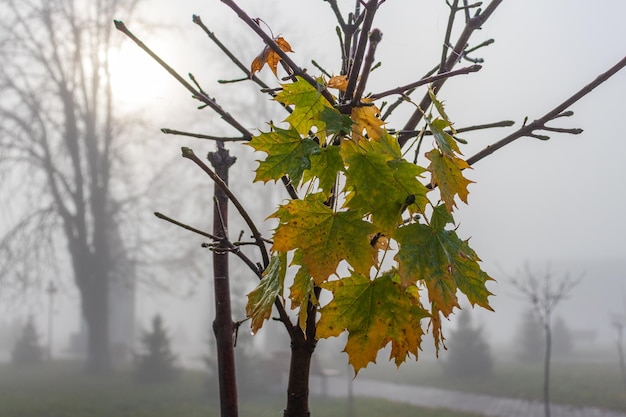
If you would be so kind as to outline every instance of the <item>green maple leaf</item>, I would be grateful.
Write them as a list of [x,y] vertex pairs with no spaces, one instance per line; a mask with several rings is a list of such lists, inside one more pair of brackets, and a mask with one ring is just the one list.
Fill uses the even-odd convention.
[[343,141],[341,153],[348,167],[346,174],[346,188],[349,192],[345,207],[364,213],[371,213],[373,223],[383,232],[387,233],[394,229],[402,220],[402,212],[408,208],[410,213],[418,212],[422,213],[428,201],[426,196],[427,188],[417,179],[424,171],[421,167],[399,158],[395,158],[376,149],[374,142],[361,141],[357,144],[352,141]]
[[248,301],[246,307],[246,315],[251,318],[251,330],[254,334],[261,328],[265,320],[270,318],[273,306],[277,296],[282,296],[283,290],[284,280],[286,272],[286,254],[279,254],[272,257],[266,270],[264,271],[263,276],[257,288],[248,294]]
[[470,167],[466,161],[453,155],[446,155],[437,149],[433,149],[425,155],[431,162],[428,168],[432,175],[431,184],[438,186],[440,191],[441,197],[448,211],[452,211],[456,206],[455,195],[458,195],[461,200],[467,204],[467,197],[469,193],[467,186],[473,182],[463,176],[462,171]]
[[373,225],[363,220],[361,214],[357,212],[334,212],[322,202],[323,195],[308,195],[305,200],[293,200],[282,206],[271,217],[278,218],[280,223],[275,231],[272,250],[286,252],[298,248],[302,253],[302,265],[306,266],[308,272],[318,284],[326,280],[336,271],[337,267],[342,260],[346,260],[356,271],[367,274],[374,264],[376,251],[369,243],[368,235],[375,232]]
[[325,130],[328,135],[334,134],[347,135],[351,130],[353,123],[349,116],[341,113],[337,109],[330,107],[324,107],[320,113],[319,118],[325,125]]
[[324,192],[327,197],[331,194],[337,180],[337,174],[344,169],[344,164],[340,154],[338,146],[326,146],[321,148],[321,153],[310,156],[311,166],[310,170],[305,171],[303,178],[303,182],[306,182],[314,178],[318,178],[318,187]]
[[316,334],[321,338],[337,336],[347,330],[349,334],[347,343],[344,349],[356,373],[370,362],[375,362],[378,351],[391,342],[392,346],[390,358],[394,359],[397,367],[410,355],[417,356],[423,332],[420,323],[421,319],[429,317],[428,312],[423,309],[415,292],[408,291],[398,283],[394,271],[373,280],[355,272],[349,277],[324,283],[322,287],[334,293],[332,301],[321,309]]
[[312,126],[317,126],[318,130],[324,130],[325,126],[319,117],[321,112],[326,108],[334,109],[319,90],[300,77],[298,77],[296,82],[282,85],[282,91],[277,94],[275,98],[278,101],[286,105],[294,105],[293,111],[285,120],[300,134],[307,135]]
[[258,151],[262,151],[268,154],[264,161],[259,161],[259,165],[256,171],[255,181],[261,181],[266,182],[270,180],[279,181],[284,175],[288,175],[293,184],[297,186],[299,183],[305,170],[309,169],[311,165],[310,157],[321,152],[319,145],[314,141],[308,138],[302,138],[294,128],[284,129],[271,125],[272,130],[254,137],[248,144]]
[[439,148],[443,154],[448,156],[450,155],[454,156],[456,153],[461,154],[460,150],[457,143],[451,135],[444,130],[452,127],[451,122],[444,120],[438,118],[433,121],[428,123],[431,131]]
[[404,286],[412,285],[419,281],[424,282],[428,290],[429,301],[448,318],[454,307],[458,308],[457,289],[465,294],[472,305],[477,304],[491,311],[487,296],[493,295],[486,289],[486,281],[494,280],[479,267],[480,259],[469,245],[467,240],[461,240],[454,230],[445,230],[447,215],[442,212],[447,210],[442,206],[437,206],[433,218],[438,219],[429,225],[413,223],[399,228],[393,236],[400,246],[395,258],[398,263],[398,273]]

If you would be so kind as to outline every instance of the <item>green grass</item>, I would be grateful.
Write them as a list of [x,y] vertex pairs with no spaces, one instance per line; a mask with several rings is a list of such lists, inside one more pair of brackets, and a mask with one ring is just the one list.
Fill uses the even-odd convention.
[[[171,384],[136,384],[127,373],[119,373],[103,378],[94,379],[82,373],[79,363],[47,363],[40,369],[16,369],[9,365],[0,365],[0,417],[201,417],[219,417],[219,405],[215,388],[209,388],[206,374],[199,372],[184,372],[179,381]],[[355,402],[355,417],[378,417],[388,415],[400,417],[477,417],[471,414],[439,410],[424,409],[380,400],[357,398]],[[269,417],[281,416],[284,405],[284,395],[279,394],[251,395],[241,394],[240,416]],[[313,417],[331,417],[347,415],[347,405],[344,399],[314,398],[310,402]]]
[[[490,378],[463,379],[444,376],[440,362],[430,360],[424,360],[419,363],[406,364],[397,369],[391,365],[380,363],[361,372],[358,378],[370,378],[406,384],[430,386],[455,390],[500,396],[542,400],[543,378],[543,367],[542,363],[530,364],[523,364],[511,362],[497,362]],[[622,410],[626,410],[626,390],[620,378],[618,366],[610,362],[590,362],[570,360],[568,361],[555,361],[551,368],[551,401],[555,403],[569,404],[579,406],[594,406]]]

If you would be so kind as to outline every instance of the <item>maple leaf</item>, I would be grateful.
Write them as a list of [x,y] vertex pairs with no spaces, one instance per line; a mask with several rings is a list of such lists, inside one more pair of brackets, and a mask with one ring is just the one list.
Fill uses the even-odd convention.
[[337,180],[337,172],[344,170],[344,164],[340,154],[340,148],[337,146],[324,146],[319,154],[315,154],[310,156],[311,166],[310,170],[305,171],[303,178],[303,182],[306,182],[314,178],[318,178],[318,187],[324,192],[326,197],[330,196],[333,188]]
[[[301,266],[298,270],[294,278],[293,284],[290,288],[289,298],[291,302],[291,308],[294,309],[299,308],[298,317],[298,323],[301,329],[305,330],[306,326],[306,322],[308,315],[307,307],[309,300],[316,304],[318,303],[313,292],[314,287],[314,283],[305,266]],[[293,264],[302,264],[301,258],[302,256],[302,251],[296,251]]]
[[335,135],[333,134],[345,135],[349,133],[353,124],[352,120],[349,116],[342,114],[334,108],[329,107],[325,107],[319,114],[319,118],[325,125],[325,130],[328,135]]
[[486,289],[486,281],[494,280],[479,267],[480,259],[470,247],[467,240],[461,240],[454,230],[445,230],[446,218],[452,219],[448,214],[441,213],[446,210],[444,206],[438,206],[434,209],[437,220],[429,225],[413,223],[399,228],[392,236],[399,244],[399,250],[395,257],[398,264],[398,273],[404,286],[412,285],[419,281],[424,282],[428,290],[429,301],[447,317],[452,313],[454,307],[459,307],[456,294],[458,289],[465,294],[472,305],[477,304],[487,309],[492,310],[488,302],[488,296],[493,295]]
[[333,76],[328,80],[327,85],[330,88],[338,89],[340,91],[346,92],[348,84],[348,77],[345,75],[339,75],[337,76]]
[[295,249],[301,250],[303,255],[301,261],[317,284],[323,282],[336,272],[337,267],[342,260],[346,260],[357,272],[368,274],[374,263],[375,250],[369,243],[368,235],[375,232],[373,225],[363,220],[361,214],[357,212],[334,212],[322,202],[323,195],[314,194],[308,196],[303,200],[293,200],[282,206],[271,217],[279,219],[280,223],[275,230],[272,250],[286,252]]
[[440,119],[436,119],[428,124],[437,144],[437,145],[443,154],[447,156],[455,156],[455,153],[462,154],[459,148],[457,143],[451,135],[444,130],[451,127],[451,122]]
[[280,180],[285,174],[288,175],[293,184],[297,186],[302,178],[303,172],[311,167],[310,157],[321,152],[319,145],[311,139],[307,138],[302,138],[298,132],[293,128],[287,129],[282,129],[270,124],[272,130],[254,137],[248,144],[256,150],[265,152],[268,156],[263,161],[259,161],[259,165],[256,171],[255,181],[259,181]]
[[441,345],[445,349],[447,349],[445,345],[445,337],[443,336],[442,329],[441,321],[440,312],[436,306],[431,302],[431,319],[429,324],[429,328],[431,328],[433,338],[435,347],[435,351],[437,358]]
[[423,331],[419,322],[430,315],[423,309],[415,292],[408,291],[398,283],[394,271],[373,280],[354,271],[351,276],[322,284],[323,288],[333,292],[333,300],[321,309],[316,333],[321,339],[340,335],[344,331],[348,331],[348,340],[344,349],[356,373],[370,362],[376,362],[377,352],[391,342],[392,346],[390,357],[394,359],[397,367],[410,355],[417,357]]
[[[267,45],[266,45],[262,51],[253,61],[251,65],[250,78],[257,72],[261,70],[266,63],[269,67],[277,78],[277,66],[281,59],[280,55]],[[274,42],[278,45],[281,50],[285,52],[293,52],[290,45],[283,37],[279,36],[280,37],[274,38]]]
[[469,193],[467,187],[472,181],[463,176],[462,171],[471,167],[466,161],[453,155],[446,155],[437,149],[433,149],[425,155],[431,162],[428,168],[432,176],[431,183],[439,187],[441,197],[448,211],[452,211],[456,204],[454,197],[458,195],[461,200],[467,204],[467,197]]
[[282,90],[276,95],[275,99],[280,102],[286,105],[295,105],[293,111],[285,120],[302,135],[307,135],[312,126],[316,126],[320,130],[324,130],[325,124],[319,118],[320,113],[326,108],[334,109],[327,99],[322,95],[321,90],[310,84],[301,77],[297,77],[296,82],[282,85]]
[[348,166],[346,173],[346,188],[349,194],[344,206],[359,212],[372,214],[372,223],[378,227],[380,232],[387,233],[393,230],[402,220],[403,211],[408,209],[410,213],[423,212],[428,201],[426,196],[427,188],[416,178],[424,172],[423,168],[399,158],[394,158],[376,150],[374,142],[361,142],[357,144],[348,140],[342,143],[341,152],[343,159]]
[[248,301],[246,307],[246,315],[251,318],[251,329],[252,333],[256,333],[262,326],[265,320],[270,318],[273,306],[277,296],[281,296],[283,292],[283,288],[286,271],[286,254],[278,254],[272,256],[269,263],[257,288],[248,294]]
[[379,140],[383,134],[385,130],[383,126],[386,123],[380,119],[380,110],[374,105],[364,100],[366,105],[355,107],[352,109],[351,118],[354,122],[352,129],[353,135],[353,140],[358,141],[365,138],[364,133],[365,130],[368,139]]

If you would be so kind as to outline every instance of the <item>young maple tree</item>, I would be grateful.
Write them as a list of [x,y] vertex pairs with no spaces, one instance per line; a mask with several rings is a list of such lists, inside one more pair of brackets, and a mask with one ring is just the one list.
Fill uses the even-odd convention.
[[[448,78],[481,70],[478,64],[455,70],[454,66],[471,51],[490,43],[468,48],[470,37],[493,13],[503,0],[493,0],[484,8],[456,0],[449,2],[450,16],[440,63],[419,81],[379,93],[366,93],[369,75],[375,64],[375,54],[383,34],[372,26],[383,0],[359,0],[346,20],[336,0],[326,0],[337,20],[342,64],[335,77],[316,65],[320,76],[314,77],[290,58],[291,45],[283,38],[266,33],[265,23],[248,15],[234,0],[221,0],[267,44],[250,66],[241,62],[195,15],[193,20],[244,73],[289,112],[282,124],[273,124],[255,136],[202,89],[192,76],[189,83],[139,41],[119,20],[115,26],[148,52],[205,106],[211,108],[242,135],[239,139],[266,155],[257,166],[255,181],[283,183],[291,198],[269,216],[279,222],[272,236],[264,238],[228,184],[187,147],[182,154],[202,168],[235,206],[248,225],[261,257],[258,264],[239,250],[241,242],[230,241],[222,216],[211,235],[163,216],[159,216],[214,240],[210,246],[218,257],[232,253],[245,262],[260,279],[259,286],[248,295],[247,312],[253,332],[258,331],[275,311],[290,336],[291,354],[285,417],[309,416],[309,371],[317,340],[348,333],[345,351],[356,373],[375,360],[379,351],[390,344],[390,357],[398,366],[411,357],[417,358],[425,329],[431,330],[437,351],[442,345],[441,320],[459,308],[458,293],[464,294],[471,304],[490,309],[487,282],[493,279],[481,269],[479,256],[457,232],[453,215],[459,201],[467,202],[469,180],[465,175],[467,167],[520,137],[546,138],[536,131],[577,133],[581,130],[546,127],[547,122],[572,114],[566,109],[625,65],[625,59],[548,113],[466,160],[458,144],[463,143],[437,94]],[[222,409],[222,415],[237,415],[234,375],[220,375],[220,389],[232,391],[221,400],[235,402]],[[401,129],[391,129],[384,120],[403,102],[415,109]],[[271,88],[255,75],[267,65],[277,77],[280,64],[288,76]],[[228,313],[223,323],[230,332],[215,334],[229,345],[240,323],[234,323]],[[458,14],[465,16],[464,27],[456,43],[451,42],[452,27]],[[221,153],[228,138],[165,130],[165,132],[215,139]],[[408,151],[426,157],[428,163],[423,167],[405,157]],[[385,109],[379,102],[390,95],[399,99]],[[466,128],[470,130],[509,125],[501,122]],[[423,98],[415,103],[410,96],[423,85]],[[323,291],[332,295],[331,301],[322,306],[319,300]],[[431,147],[424,151],[426,136],[433,138]],[[297,319],[290,318],[289,308],[297,312]]]

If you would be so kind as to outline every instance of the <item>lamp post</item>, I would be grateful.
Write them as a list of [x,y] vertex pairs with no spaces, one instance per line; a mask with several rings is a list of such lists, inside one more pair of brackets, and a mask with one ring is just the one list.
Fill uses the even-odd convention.
[[54,296],[57,291],[57,288],[52,280],[48,284],[46,291],[49,297],[48,327],[47,336],[48,334],[47,349],[47,359],[50,360],[52,356],[51,354],[52,350],[52,339],[53,323],[54,301]]

